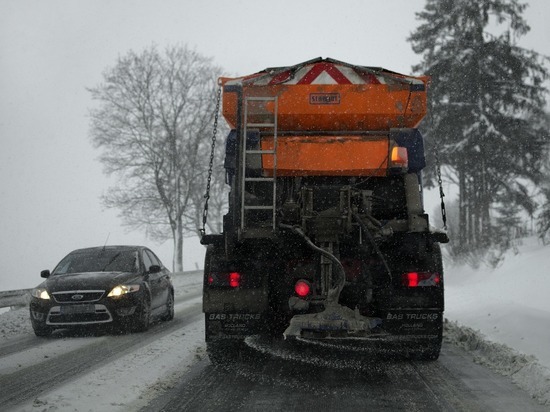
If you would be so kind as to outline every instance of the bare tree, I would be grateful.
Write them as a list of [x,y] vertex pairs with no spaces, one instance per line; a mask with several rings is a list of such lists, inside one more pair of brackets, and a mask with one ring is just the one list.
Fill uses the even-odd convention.
[[184,46],[169,47],[161,54],[154,45],[139,54],[132,51],[119,58],[116,64],[103,73],[103,83],[89,90],[94,100],[99,102],[98,107],[91,110],[91,136],[94,146],[103,150],[100,159],[104,165],[106,174],[117,176],[116,184],[107,191],[102,198],[106,207],[119,209],[124,224],[130,228],[145,230],[148,237],[157,241],[164,241],[171,237],[174,243],[174,270],[179,271],[183,269],[183,247],[184,237],[196,234],[200,223],[196,221],[198,202],[205,190],[216,104],[217,79],[221,73],[221,69],[212,65],[211,60]]

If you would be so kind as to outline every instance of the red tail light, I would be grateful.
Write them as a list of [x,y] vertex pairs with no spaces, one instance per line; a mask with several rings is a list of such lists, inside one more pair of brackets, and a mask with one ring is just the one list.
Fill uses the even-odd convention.
[[229,274],[229,286],[231,286],[233,288],[239,287],[240,285],[241,275],[237,272],[232,272],[230,273]]
[[309,282],[306,280],[301,279],[296,282],[294,289],[297,295],[301,297],[304,297],[310,294],[311,290],[311,286]]
[[408,287],[422,287],[439,286],[441,282],[441,277],[439,273],[423,272],[410,272],[402,275],[402,285]]
[[209,286],[216,287],[226,287],[237,288],[241,286],[242,280],[242,275],[238,272],[211,272],[207,277],[207,282]]

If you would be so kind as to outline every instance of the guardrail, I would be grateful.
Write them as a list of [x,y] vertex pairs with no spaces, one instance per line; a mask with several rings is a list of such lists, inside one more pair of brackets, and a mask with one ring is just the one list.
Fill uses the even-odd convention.
[[15,306],[24,306],[29,304],[30,298],[30,294],[33,289],[21,289],[23,290],[18,290],[4,291],[0,292],[0,308]]

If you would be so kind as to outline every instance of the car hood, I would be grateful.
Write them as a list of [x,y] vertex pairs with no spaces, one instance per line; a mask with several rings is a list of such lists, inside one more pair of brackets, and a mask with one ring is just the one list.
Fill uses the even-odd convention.
[[109,291],[115,286],[131,282],[140,282],[140,276],[135,273],[113,272],[88,272],[84,273],[74,273],[62,275],[51,275],[46,281],[42,283],[41,287],[45,287],[50,292],[81,290],[104,290]]

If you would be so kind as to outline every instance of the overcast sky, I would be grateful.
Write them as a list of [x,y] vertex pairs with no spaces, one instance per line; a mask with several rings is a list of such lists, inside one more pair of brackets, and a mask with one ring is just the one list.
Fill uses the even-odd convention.
[[[100,197],[111,183],[98,160],[99,152],[90,145],[88,111],[93,106],[87,88],[98,85],[105,69],[115,64],[117,57],[131,50],[140,51],[151,44],[164,45],[185,44],[210,57],[230,75],[251,74],[267,67],[290,65],[317,57],[329,57],[356,64],[382,67],[407,74],[421,58],[413,53],[406,39],[418,25],[414,13],[423,10],[425,0],[388,0],[383,2],[367,0],[216,0],[35,0],[0,0],[0,263],[0,290],[32,287],[38,283],[40,270],[52,267],[68,252],[77,248],[104,244],[109,235],[108,244],[143,244],[153,248],[168,268],[172,266],[172,246],[170,242],[158,246],[137,232],[126,233],[115,210],[102,209]],[[550,2],[546,0],[527,0],[531,6],[524,15],[533,30],[519,42],[526,47],[550,56]],[[202,248],[195,239],[185,244],[185,270],[202,267]]]

